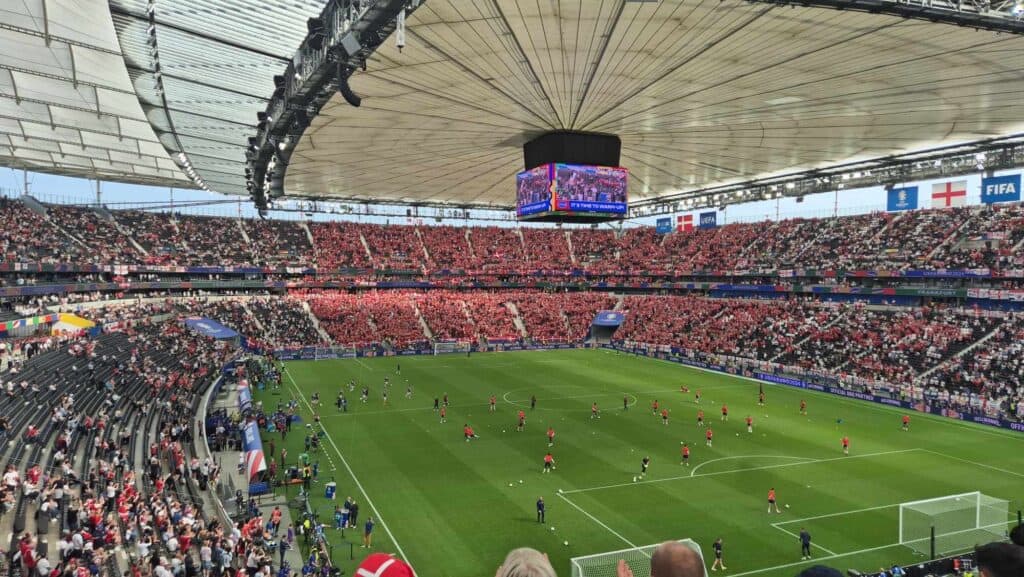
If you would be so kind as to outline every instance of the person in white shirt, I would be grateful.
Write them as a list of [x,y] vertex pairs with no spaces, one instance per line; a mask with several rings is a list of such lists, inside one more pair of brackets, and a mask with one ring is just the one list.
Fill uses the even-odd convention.
[[20,477],[13,465],[8,465],[2,479],[5,486],[10,490],[16,489],[20,484]]
[[37,562],[36,566],[38,573],[40,577],[49,577],[51,569],[51,564],[45,556],[42,556]]

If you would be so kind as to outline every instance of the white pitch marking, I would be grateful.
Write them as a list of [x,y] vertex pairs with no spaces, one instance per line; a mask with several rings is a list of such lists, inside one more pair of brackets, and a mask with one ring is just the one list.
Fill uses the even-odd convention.
[[849,460],[904,453],[923,450],[918,448],[906,449],[880,452],[849,456],[803,461],[798,463],[788,463],[715,472],[694,476],[688,475],[640,481],[635,483],[624,483],[592,487],[565,491],[566,494],[585,492],[629,486],[635,486],[645,484],[678,480],[683,479],[698,478],[743,472],[755,471],[814,464],[845,460]]

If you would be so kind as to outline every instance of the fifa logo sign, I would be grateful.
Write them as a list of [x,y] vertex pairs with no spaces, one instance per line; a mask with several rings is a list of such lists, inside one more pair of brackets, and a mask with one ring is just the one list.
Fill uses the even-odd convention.
[[1021,175],[1010,175],[985,178],[982,180],[981,193],[981,199],[983,203],[988,204],[1003,202],[1014,202],[1020,200],[1021,182]]
[[1017,194],[1016,187],[1011,183],[1003,183],[1001,184],[990,185],[986,187],[985,192],[986,196],[1001,196]]

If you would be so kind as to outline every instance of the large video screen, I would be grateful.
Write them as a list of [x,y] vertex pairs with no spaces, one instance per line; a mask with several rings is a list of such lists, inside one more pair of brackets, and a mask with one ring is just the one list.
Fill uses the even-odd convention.
[[574,212],[625,214],[627,209],[628,170],[624,168],[586,165],[555,164],[556,191],[555,210]]
[[552,197],[551,186],[553,179],[554,165],[547,164],[517,174],[517,213],[520,217],[552,210]]

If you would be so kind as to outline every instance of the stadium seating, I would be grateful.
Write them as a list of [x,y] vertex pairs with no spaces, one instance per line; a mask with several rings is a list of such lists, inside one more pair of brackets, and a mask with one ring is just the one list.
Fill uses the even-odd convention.
[[188,244],[189,253],[185,264],[212,266],[241,266],[253,264],[253,256],[242,235],[242,230],[237,219],[229,219],[183,215],[178,215],[177,224],[182,236]]
[[423,243],[428,249],[430,260],[430,269],[435,270],[464,270],[474,268],[474,262],[466,235],[468,231],[464,228],[447,226],[428,226],[418,228]]
[[119,263],[134,264],[140,262],[141,255],[130,242],[129,237],[121,233],[113,220],[102,216],[93,209],[59,205],[49,206],[49,212],[54,221],[58,222],[63,229],[88,247],[89,263]]
[[486,272],[498,272],[522,270],[519,264],[525,261],[523,242],[517,231],[513,229],[494,227],[471,228],[470,238],[476,258],[478,270]]
[[291,221],[252,219],[242,220],[242,225],[249,239],[255,264],[263,266],[311,266],[313,262],[313,248],[306,230],[303,224]]
[[316,266],[323,269],[368,268],[426,273],[453,269],[474,274],[524,274],[540,270],[563,274],[579,269],[602,275],[653,272],[681,274],[706,271],[770,271],[793,268],[825,270],[987,268],[997,271],[1024,268],[1024,208],[1019,204],[872,214],[824,219],[795,219],[773,222],[727,224],[716,228],[658,235],[652,227],[629,227],[620,234],[600,229],[573,229],[388,225],[356,223],[311,223],[307,225],[290,221],[229,219],[183,215],[177,217],[136,211],[107,211],[59,205],[49,207],[49,222],[17,201],[5,200],[0,205],[0,221],[7,224],[0,233],[0,244],[6,259],[39,262],[261,266]]
[[119,224],[149,255],[142,259],[148,264],[185,264],[179,261],[187,259],[189,253],[184,240],[175,222],[168,215],[148,212],[127,210],[111,212]]
[[0,259],[4,262],[34,262],[47,263],[68,262],[80,259],[88,260],[87,256],[88,252],[83,245],[75,242],[68,236],[53,227],[45,217],[31,210],[19,201],[15,201],[5,198],[0,198]]
[[445,290],[436,290],[415,294],[411,297],[424,320],[427,324],[436,340],[443,340],[471,341],[477,338],[475,327],[470,319],[468,311],[462,297],[463,293]]
[[312,223],[310,226],[316,246],[316,261],[318,266],[330,270],[341,268],[367,268],[372,266],[360,232],[360,225],[353,223]]

